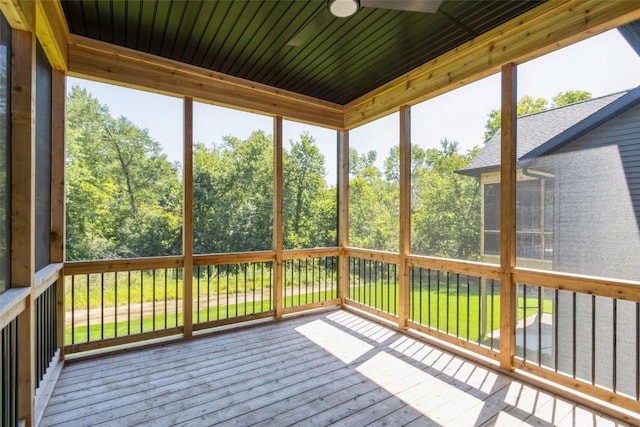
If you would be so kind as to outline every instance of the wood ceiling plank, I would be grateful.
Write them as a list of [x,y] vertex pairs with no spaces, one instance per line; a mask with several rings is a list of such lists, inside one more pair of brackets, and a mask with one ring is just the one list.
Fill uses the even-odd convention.
[[596,0],[572,0],[559,2],[547,2],[512,20],[419,67],[412,71],[345,105],[345,128],[353,128],[398,110],[399,106],[418,103],[497,72],[502,64],[511,62],[521,63],[615,27],[640,19],[640,2],[623,1],[619,2],[604,2]]
[[189,96],[199,100],[229,107],[270,115],[281,115],[286,118],[336,129],[343,128],[343,110],[342,106],[212,71],[105,43],[77,36],[72,36],[69,48],[69,74],[113,82],[118,82],[125,85],[177,96]]

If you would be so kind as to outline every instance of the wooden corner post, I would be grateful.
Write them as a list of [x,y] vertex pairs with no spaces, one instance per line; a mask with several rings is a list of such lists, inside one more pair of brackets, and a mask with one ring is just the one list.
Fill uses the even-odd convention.
[[517,68],[515,64],[510,63],[502,66],[501,144],[500,201],[500,344],[500,365],[503,369],[512,370],[515,351],[516,302],[516,285],[513,281],[512,272],[516,264],[516,179],[517,157]]
[[337,236],[337,243],[341,250],[341,255],[339,256],[338,293],[342,306],[344,306],[348,297],[349,279],[349,258],[345,250],[349,243],[349,172],[349,132],[345,130],[337,131],[338,167],[338,173],[337,194],[338,200],[337,225],[338,229]]
[[411,118],[409,106],[401,106],[399,113],[399,186],[400,198],[399,215],[399,253],[400,257],[399,274],[399,295],[398,318],[398,326],[402,329],[406,329],[408,325],[410,306],[410,269],[407,263],[407,258],[410,253],[411,213],[411,178],[410,174],[411,156]]
[[274,211],[273,220],[273,235],[275,255],[274,276],[275,300],[275,307],[276,319],[281,319],[283,314],[283,118],[277,115],[274,120],[273,148],[274,158],[273,163],[274,171],[273,175],[274,179],[273,186],[273,207]]
[[29,31],[13,30],[12,37],[12,75],[11,108],[12,114],[11,149],[11,287],[31,287],[32,293],[26,300],[26,307],[18,319],[19,336],[18,341],[19,364],[18,369],[18,418],[24,421],[28,427],[34,424],[35,365],[34,360],[34,301],[33,294],[35,267],[35,88],[35,35]]
[[192,282],[193,278],[193,99],[187,96],[184,100],[184,115],[183,182],[183,254],[184,258],[183,275],[183,333],[186,338],[192,336],[193,330],[193,286]]

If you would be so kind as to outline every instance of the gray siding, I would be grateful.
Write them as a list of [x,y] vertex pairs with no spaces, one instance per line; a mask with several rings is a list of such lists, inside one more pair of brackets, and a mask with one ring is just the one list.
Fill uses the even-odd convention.
[[549,157],[554,160],[556,175],[555,183],[556,189],[556,256],[554,269],[559,271],[634,280],[640,279],[640,236],[639,228],[640,208],[640,105],[615,118],[572,143],[559,153]]
[[[556,154],[544,157],[545,162],[551,162],[555,170],[556,214],[554,270],[565,272],[634,280],[640,280],[640,105],[625,112],[575,141]],[[636,329],[636,303],[618,302],[615,306],[611,299],[581,295],[576,296],[574,309],[573,294],[561,291],[556,309],[558,325],[557,350],[559,370],[569,374],[573,374],[572,355],[576,356],[575,375],[590,382],[593,374],[597,384],[610,388],[614,385],[613,371],[614,348],[617,367],[616,388],[622,393],[635,394],[637,356]],[[618,332],[614,338],[614,323]],[[574,333],[573,315],[576,317]]]

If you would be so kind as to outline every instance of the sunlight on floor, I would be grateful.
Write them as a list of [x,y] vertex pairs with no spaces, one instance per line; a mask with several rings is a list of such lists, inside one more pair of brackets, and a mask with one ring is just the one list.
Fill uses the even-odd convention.
[[[507,377],[410,337],[399,334],[385,327],[343,311],[328,314],[325,319],[312,321],[296,328],[298,332],[346,364],[351,364],[356,371],[380,387],[427,417],[432,422],[439,425],[477,425],[487,423],[493,426],[509,426],[518,424],[567,425],[571,426],[601,424],[607,421],[600,416],[553,395]],[[619,425],[612,421],[611,426]]]
[[316,320],[298,327],[295,329],[300,333],[342,361],[348,364],[351,363],[372,349],[373,346],[338,329],[321,320]]
[[338,311],[327,316],[328,319],[361,335],[378,343],[382,343],[397,334],[389,329],[382,326],[358,317],[346,312]]

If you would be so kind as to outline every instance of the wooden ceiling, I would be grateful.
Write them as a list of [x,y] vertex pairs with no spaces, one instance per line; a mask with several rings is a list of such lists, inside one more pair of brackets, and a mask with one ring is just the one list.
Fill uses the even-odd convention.
[[[354,16],[347,18],[334,18],[326,11],[326,0],[233,0],[179,1],[157,0],[64,0],[62,5],[69,31],[74,34],[144,52],[337,104],[345,105],[419,66],[536,7],[543,0],[444,0],[435,14],[429,14],[369,8],[361,8]],[[290,45],[294,36],[300,40],[301,30],[304,41],[297,46]]]

